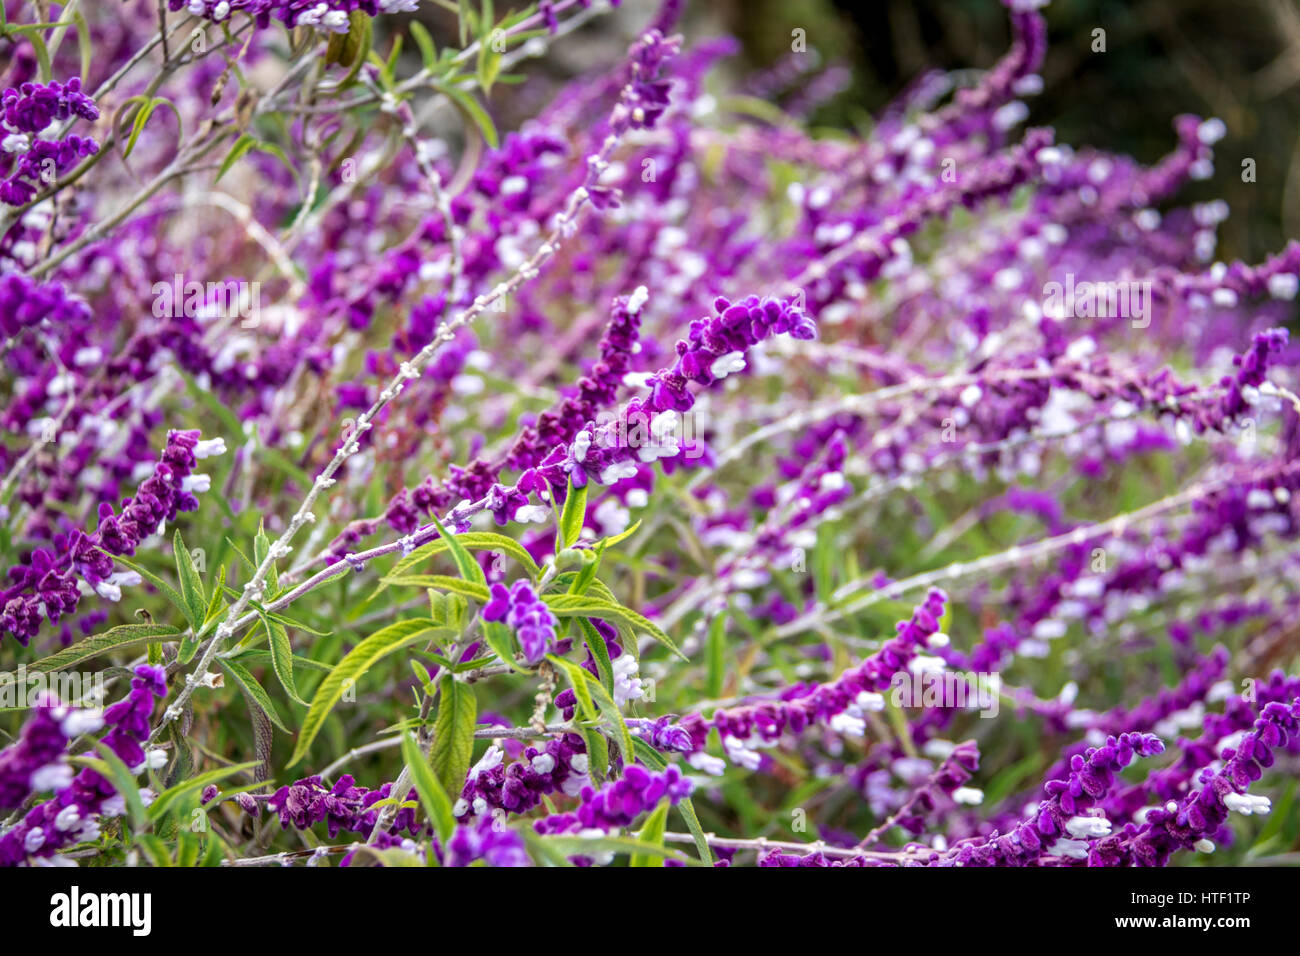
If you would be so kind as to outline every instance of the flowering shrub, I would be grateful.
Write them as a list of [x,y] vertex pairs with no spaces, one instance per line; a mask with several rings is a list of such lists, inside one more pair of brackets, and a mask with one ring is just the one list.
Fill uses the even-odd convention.
[[[1221,121],[1177,117],[1168,156],[1151,167],[1022,127],[1047,49],[1040,1],[1010,0],[1011,48],[985,73],[924,76],[861,135],[810,133],[809,112],[833,86],[815,79],[781,106],[779,74],[751,81],[771,103],[731,93],[717,66],[735,52],[730,40],[679,36],[676,0],[648,10],[596,0],[545,0],[523,9],[396,0],[139,0],[78,6],[5,1],[0,36],[0,324],[3,328],[0,581],[0,864],[409,865],[1116,866],[1269,860],[1300,846],[1293,802],[1300,759],[1300,654],[1292,618],[1300,605],[1300,400],[1286,327],[1300,283],[1300,243],[1256,265],[1213,261],[1224,204],[1178,205],[1180,187],[1212,177]],[[627,56],[563,84],[536,61],[602,15],[634,27]],[[436,40],[417,17],[436,5],[460,11]],[[529,115],[504,133],[492,116]]]

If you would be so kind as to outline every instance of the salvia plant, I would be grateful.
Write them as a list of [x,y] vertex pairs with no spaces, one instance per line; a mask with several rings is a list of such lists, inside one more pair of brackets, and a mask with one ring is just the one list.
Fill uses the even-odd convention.
[[[435,0],[5,0],[0,5],[0,561],[0,865],[689,866],[1138,866],[1283,860],[1300,848],[1295,802],[1299,764],[1300,356],[1286,335],[1300,281],[1300,243],[1256,264],[1215,261],[1224,203],[1179,204],[1182,186],[1214,177],[1220,120],[1177,116],[1165,158],[1149,166],[1024,126],[1048,46],[1040,1],[1006,0],[1011,45],[987,71],[925,74],[860,132],[818,130],[808,120],[843,78],[810,60],[736,82],[731,39],[678,35],[681,3],[542,0],[529,6]],[[568,46],[609,56],[563,81],[547,56]],[[602,17],[631,40],[620,55],[579,30]],[[790,56],[814,58],[818,37],[794,30]]]

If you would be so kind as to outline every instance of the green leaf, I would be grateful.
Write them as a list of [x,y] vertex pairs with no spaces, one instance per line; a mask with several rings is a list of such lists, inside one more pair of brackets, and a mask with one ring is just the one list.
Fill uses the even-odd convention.
[[206,617],[207,599],[201,579],[190,553],[185,547],[179,528],[174,533],[173,542],[174,556],[182,595],[191,613],[191,620],[198,622],[200,628]]
[[631,763],[634,758],[634,744],[621,712],[609,691],[583,668],[578,668],[589,685],[594,696],[606,718],[617,734],[615,739],[618,744],[625,763]]
[[512,630],[501,622],[481,620],[482,632],[485,640],[500,660],[514,671],[520,673],[530,673],[530,669],[521,666],[516,663]]
[[623,605],[586,595],[547,595],[543,599],[555,615],[561,617],[594,617],[622,622],[632,628],[648,634],[683,660],[688,660],[668,635],[645,617]]
[[219,168],[214,183],[220,180],[230,169],[234,164],[251,150],[257,150],[271,154],[281,161],[297,179],[298,172],[278,145],[261,141],[248,134],[243,134],[235,142]]
[[573,688],[586,718],[593,721],[599,719],[599,712],[591,695],[589,676],[585,670],[567,659],[548,653],[545,658],[563,671],[570,684]]
[[604,538],[598,543],[603,548],[607,548],[614,547],[633,535],[639,528],[642,522],[641,519],[639,519],[622,532],[618,534]]
[[565,501],[559,521],[559,528],[562,547],[567,548],[577,543],[584,524],[588,489],[587,484],[575,489],[570,477]]
[[[101,634],[95,635],[26,666],[27,673],[48,673],[60,670],[115,650],[165,642],[173,639],[182,632],[174,626],[159,624],[125,624],[113,628]],[[0,675],[0,686],[6,677],[13,679],[13,674]]]
[[[179,128],[183,131],[183,126],[179,112],[171,101],[161,97],[155,97],[147,98],[142,96],[132,98],[141,104],[135,115],[130,135],[123,151],[123,159],[128,158],[135,147],[138,139],[152,114],[159,105],[164,106],[170,109],[176,117]],[[180,142],[175,145],[179,148]]]
[[573,579],[566,592],[572,595],[580,595],[586,592],[594,580],[600,566],[605,544],[602,542],[593,549],[580,551],[583,556],[583,565]]
[[[254,539],[254,558],[256,562],[256,567],[260,567],[270,553],[270,540],[265,531],[264,523],[259,523],[258,531]],[[279,589],[278,580],[278,568],[273,561],[268,569],[265,581],[266,585],[266,595],[269,599],[277,594]]]
[[721,697],[726,675],[726,614],[718,614],[710,623],[707,639],[707,667],[706,694],[709,699],[716,699]]
[[[640,842],[663,847],[666,823],[670,802],[666,799],[661,801],[647,819],[641,830],[635,835]],[[633,855],[629,862],[629,867],[663,867],[663,857],[642,853],[638,853]]]
[[476,127],[489,147],[495,150],[499,145],[498,136],[492,119],[479,102],[466,90],[449,83],[436,83],[435,88],[446,95],[457,109]]
[[613,688],[613,672],[607,644],[604,638],[589,620],[584,618],[577,618],[578,623],[597,666],[603,686],[611,693]]
[[435,67],[437,60],[437,54],[436,45],[428,31],[418,20],[412,20],[408,27],[415,41],[421,52],[422,61],[425,68],[431,70]]
[[589,774],[594,783],[599,786],[605,782],[606,772],[610,765],[607,740],[596,726],[581,726],[580,732],[585,744],[589,762]]
[[109,555],[114,560],[140,575],[144,579],[157,588],[167,601],[179,611],[193,630],[197,631],[203,622],[198,617],[202,610],[197,614],[192,611],[188,603],[179,592],[156,575],[141,566],[118,555]]
[[383,583],[396,586],[409,586],[438,589],[455,592],[482,602],[489,601],[489,588],[484,584],[476,584],[460,578],[440,575],[402,575],[397,577],[389,576],[382,579]]
[[440,628],[429,618],[416,618],[396,622],[368,636],[349,652],[319,685],[303,721],[297,743],[288,765],[293,766],[305,757],[326,718],[343,694],[346,682],[356,680],[382,658],[415,642],[439,634],[452,639],[457,632],[449,628]]
[[172,867],[173,863],[166,844],[161,838],[154,834],[145,833],[135,835],[135,842],[142,848],[155,868],[167,868]]
[[218,657],[217,662],[256,706],[260,708],[275,726],[286,733],[291,732],[279,715],[271,698],[250,672],[243,665],[232,659]]
[[442,785],[445,793],[460,793],[470,766],[474,743],[474,732],[477,715],[477,704],[473,685],[455,680],[454,675],[447,673],[440,680],[440,698],[429,762],[434,773]]
[[462,48],[466,46],[470,27],[470,19],[472,16],[472,12],[468,5],[467,0],[457,0],[459,42]]
[[293,672],[293,658],[292,647],[286,629],[278,622],[261,613],[260,616],[268,636],[268,647],[270,651],[273,669],[279,682],[291,699],[306,706],[307,702],[300,697],[297,690]]
[[450,535],[435,514],[432,519],[447,547],[460,574],[465,580],[486,586],[486,577],[481,567],[455,535]]
[[412,780],[426,814],[444,847],[453,833],[455,826],[451,800],[421,750],[414,735],[408,732],[403,734],[401,747],[404,761],[410,771]]
[[217,580],[205,611],[202,630],[205,631],[222,617],[226,608],[223,598],[226,578],[226,569],[223,565],[219,570]]
[[[541,576],[541,570],[528,552],[516,541],[503,535],[486,532],[467,532],[455,536],[456,542],[468,550],[481,550],[502,551],[514,558],[525,568],[530,577],[535,581]],[[390,578],[403,576],[406,572],[430,558],[449,550],[449,541],[445,538],[438,538],[417,548],[397,562],[386,576]],[[368,600],[372,599],[384,590],[387,585],[383,580]]]
[[148,818],[155,823],[163,818],[175,803],[187,795],[240,773],[255,769],[259,764],[258,760],[215,769],[188,779],[166,790],[157,797],[147,810]]

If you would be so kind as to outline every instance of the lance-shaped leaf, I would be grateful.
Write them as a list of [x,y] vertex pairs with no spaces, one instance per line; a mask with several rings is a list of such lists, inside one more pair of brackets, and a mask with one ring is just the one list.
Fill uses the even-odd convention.
[[[174,626],[159,624],[124,624],[78,642],[54,654],[26,666],[27,673],[48,673],[60,670],[112,651],[173,640],[182,631]],[[4,682],[6,675],[0,674],[0,686]]]
[[452,802],[419,746],[413,733],[404,733],[402,739],[403,760],[411,773],[412,780],[423,808],[444,847],[456,828]]
[[473,685],[455,680],[454,675],[447,672],[440,680],[439,704],[429,762],[433,772],[447,794],[460,794],[471,762],[474,743],[474,732],[477,715],[477,704]]
[[440,628],[429,618],[417,618],[396,622],[367,637],[349,652],[319,685],[303,722],[295,749],[288,765],[293,766],[305,757],[326,719],[350,682],[354,682],[372,666],[384,657],[418,641],[439,637],[454,638],[457,632],[449,628]]
[[618,603],[602,600],[593,595],[545,595],[544,600],[556,617],[594,617],[623,623],[632,628],[648,634],[683,660],[688,660],[672,639],[656,625],[637,612]]

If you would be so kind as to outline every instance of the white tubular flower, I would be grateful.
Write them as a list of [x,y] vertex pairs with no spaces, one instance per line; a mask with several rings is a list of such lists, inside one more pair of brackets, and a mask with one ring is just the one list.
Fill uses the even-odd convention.
[[227,448],[223,437],[218,437],[210,440],[201,440],[195,444],[194,453],[196,459],[200,459],[226,454]]
[[1089,852],[1089,844],[1083,841],[1067,839],[1059,839],[1052,847],[1050,852],[1054,855],[1062,856],[1073,859],[1086,859]]
[[865,720],[846,713],[833,715],[828,724],[831,730],[846,736],[859,737],[865,736],[866,729]]
[[698,752],[687,755],[686,762],[695,769],[711,776],[720,776],[725,772],[726,764],[724,760],[702,752]]
[[1266,814],[1271,812],[1271,802],[1268,797],[1245,794],[1230,793],[1224,797],[1224,803],[1229,809],[1245,815]]
[[732,351],[716,359],[710,366],[710,372],[716,379],[722,379],[733,373],[741,371],[746,367],[744,353],[739,351]]
[[1111,824],[1106,818],[1090,816],[1076,816],[1067,821],[1066,828],[1073,837],[1084,839],[1099,838],[1107,836],[1111,833]]

